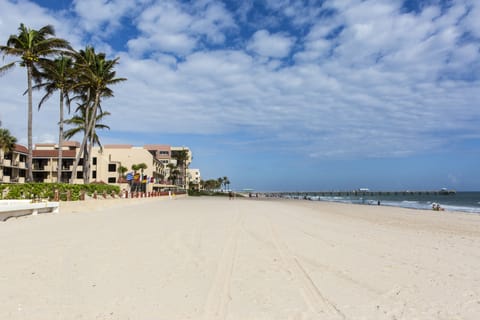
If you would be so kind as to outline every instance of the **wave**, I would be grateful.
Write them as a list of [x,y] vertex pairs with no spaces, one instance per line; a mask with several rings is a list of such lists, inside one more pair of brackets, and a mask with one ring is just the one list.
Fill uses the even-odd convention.
[[[412,209],[427,210],[432,210],[432,203],[438,203],[444,210],[448,211],[452,211],[470,213],[480,214],[480,207],[474,207],[461,205],[443,204],[440,202],[429,200],[422,201],[414,200],[400,200],[382,199],[380,201],[380,205],[395,207],[399,207]],[[325,201],[345,203],[355,204],[372,205],[379,205],[379,200],[374,199],[356,198],[336,196],[316,196],[307,196],[302,199],[305,199],[315,201]],[[476,203],[480,204],[480,202]]]

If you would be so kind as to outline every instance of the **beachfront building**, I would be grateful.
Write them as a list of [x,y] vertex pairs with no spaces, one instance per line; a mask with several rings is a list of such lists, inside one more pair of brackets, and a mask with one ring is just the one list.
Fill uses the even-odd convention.
[[[51,143],[41,143],[34,146],[32,163],[33,167],[32,169],[34,182],[41,182],[50,183],[57,182],[59,159],[59,149],[57,144]],[[73,165],[80,146],[80,142],[70,141],[66,141],[63,143],[62,152],[61,177],[60,182],[64,183],[68,183],[72,176]],[[77,175],[73,183],[83,183],[83,159],[80,159],[80,162],[77,168]]]
[[28,151],[26,147],[19,145],[15,145],[15,149],[10,152],[6,153],[0,149],[0,183],[24,183],[26,175],[26,162]]
[[200,184],[201,178],[200,169],[194,168],[188,168],[187,171],[187,182],[189,186],[189,189],[193,189],[198,190],[200,189]]
[[[106,145],[102,148],[94,147],[92,151],[92,167],[91,178],[95,181],[101,181],[111,184],[122,183],[126,183],[135,190],[140,189],[143,191],[153,191],[153,184],[163,181],[165,174],[165,166],[160,160],[153,156],[151,152],[145,148],[122,144],[115,145]],[[134,167],[144,164],[144,167],[139,169]],[[122,172],[121,167],[125,168],[127,172]]]
[[[178,187],[183,189],[189,185],[186,178],[188,167],[191,162],[192,156],[190,149],[186,147],[174,147],[167,145],[154,144],[138,147],[126,144],[117,144],[92,148],[90,167],[90,181],[114,184],[124,184],[129,187],[140,184],[143,191],[150,191]],[[58,145],[51,143],[36,144],[33,153],[33,176],[35,182],[44,182],[48,183],[57,182],[58,168]],[[7,154],[0,153],[1,182],[25,182],[26,170],[25,166],[27,150],[24,146],[17,145],[15,150]],[[80,143],[73,141],[65,141],[62,150],[62,165],[61,182],[68,183],[72,176],[73,165],[80,148]],[[74,183],[83,184],[83,159],[80,159]],[[137,165],[141,165],[142,169],[133,170]],[[176,175],[173,179],[170,175]]]

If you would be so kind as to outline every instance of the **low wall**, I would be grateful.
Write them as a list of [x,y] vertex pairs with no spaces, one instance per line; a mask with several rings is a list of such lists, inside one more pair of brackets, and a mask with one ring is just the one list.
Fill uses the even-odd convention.
[[33,202],[30,200],[0,200],[0,221],[4,221],[10,218],[14,217],[18,217],[28,215],[35,215],[41,213],[50,213],[48,212],[57,213],[59,210],[59,202],[51,202],[47,201],[37,202]]

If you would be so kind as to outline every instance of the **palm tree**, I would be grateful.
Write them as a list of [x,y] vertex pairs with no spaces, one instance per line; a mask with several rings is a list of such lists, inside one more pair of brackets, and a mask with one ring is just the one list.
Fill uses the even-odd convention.
[[175,183],[180,172],[178,169],[178,167],[171,163],[170,162],[167,166],[169,169],[169,176],[168,180],[170,180],[173,186]]
[[16,137],[15,137],[11,135],[9,130],[8,129],[0,128],[0,150],[2,150],[4,155],[9,153],[15,149],[15,145],[17,141]]
[[73,59],[62,54],[60,57],[54,60],[47,60],[41,67],[45,70],[42,74],[43,81],[34,87],[34,89],[38,89],[42,88],[46,91],[38,106],[39,110],[43,103],[53,95],[57,91],[59,91],[59,131],[58,154],[58,165],[57,182],[61,183],[62,161],[62,154],[64,135],[63,129],[64,127],[64,102],[66,99],[68,110],[70,110],[70,103],[69,94],[74,85],[73,74]]
[[225,186],[228,191],[230,189],[229,184],[230,186],[230,182],[228,178],[229,177],[224,176],[226,177],[223,177],[224,183]]
[[126,180],[124,180],[125,178],[125,174],[128,170],[128,168],[124,166],[119,166],[117,170],[117,171],[119,174],[119,182],[123,182]]
[[[88,46],[85,50],[81,50],[76,57],[75,67],[77,71],[77,82],[75,89],[84,102],[85,106],[86,128],[84,136],[80,147],[80,151],[77,156],[73,166],[72,181],[73,183],[80,157],[89,149],[85,147],[88,140],[92,141],[95,128],[96,117],[102,98],[113,97],[113,92],[108,86],[119,83],[126,80],[125,78],[116,78],[116,72],[112,70],[118,62],[119,58],[111,60],[107,60],[104,53],[96,54],[93,47]],[[84,155],[84,160],[88,167],[88,159]]]
[[[88,119],[86,118],[86,114],[88,110],[84,105],[80,105],[77,109],[78,114],[75,115],[71,118],[64,121],[65,124],[73,125],[73,127],[65,132],[64,137],[68,140],[74,136],[79,133],[83,133],[85,138],[87,127]],[[101,147],[102,147],[100,140],[96,132],[97,129],[110,129],[109,126],[101,123],[104,117],[110,115],[110,113],[106,111],[102,111],[96,116],[95,127],[92,135],[92,143]],[[84,162],[83,175],[84,183],[88,183],[90,174],[89,169],[88,163]],[[72,172],[72,182],[75,178],[76,174],[76,165],[74,170]],[[88,155],[88,150],[83,150],[85,155]],[[86,149],[88,145],[84,144],[82,149]]]
[[38,30],[27,28],[22,22],[18,28],[19,32],[18,35],[11,35],[7,41],[5,46],[0,46],[0,51],[4,55],[17,57],[21,60],[14,61],[0,68],[0,74],[14,67],[17,63],[22,67],[26,67],[27,72],[28,114],[27,124],[28,132],[27,179],[27,181],[33,181],[32,160],[33,147],[32,138],[32,81],[40,81],[40,73],[38,68],[47,57],[63,52],[66,50],[71,50],[69,43],[65,40],[53,37],[55,34],[53,26],[49,25],[45,26]]
[[148,168],[148,167],[145,163],[141,163],[137,165],[138,170],[141,170],[142,179],[143,177],[144,170]]
[[141,170],[141,181],[142,191],[145,192],[146,192],[146,184],[144,182],[144,170],[147,169],[147,165],[145,163],[141,163],[137,165],[139,170]]
[[186,179],[187,173],[186,175],[187,169],[187,161],[189,157],[188,151],[184,149],[180,150],[176,150],[172,151],[172,157],[176,159],[177,161],[177,167],[181,169],[183,177],[182,178],[185,190],[186,188],[187,190],[187,183]]

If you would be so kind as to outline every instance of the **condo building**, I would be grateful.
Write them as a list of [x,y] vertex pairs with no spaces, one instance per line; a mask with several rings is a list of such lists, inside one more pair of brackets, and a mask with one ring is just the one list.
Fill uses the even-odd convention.
[[15,149],[8,153],[6,153],[0,149],[0,183],[24,183],[26,175],[26,165],[28,150],[26,147],[19,145],[15,145]]
[[[188,147],[173,147],[168,145],[154,144],[139,147],[126,144],[112,144],[101,147],[92,147],[90,159],[89,181],[123,185],[125,187],[140,184],[144,185],[143,191],[151,191],[169,187],[188,188],[190,179],[199,179],[200,171],[193,175],[189,173],[189,166],[192,160],[192,153]],[[57,182],[59,161],[59,154],[58,145],[51,143],[36,144],[33,153],[33,177],[35,182]],[[16,145],[15,149],[7,154],[0,150],[0,183],[24,183],[26,175],[26,165],[27,149],[20,145]],[[71,179],[75,160],[80,148],[80,143],[73,141],[66,141],[63,145],[61,167],[61,182],[68,183]],[[84,182],[84,161],[80,159],[75,178],[73,182],[80,184]],[[142,163],[141,169],[133,170]]]

